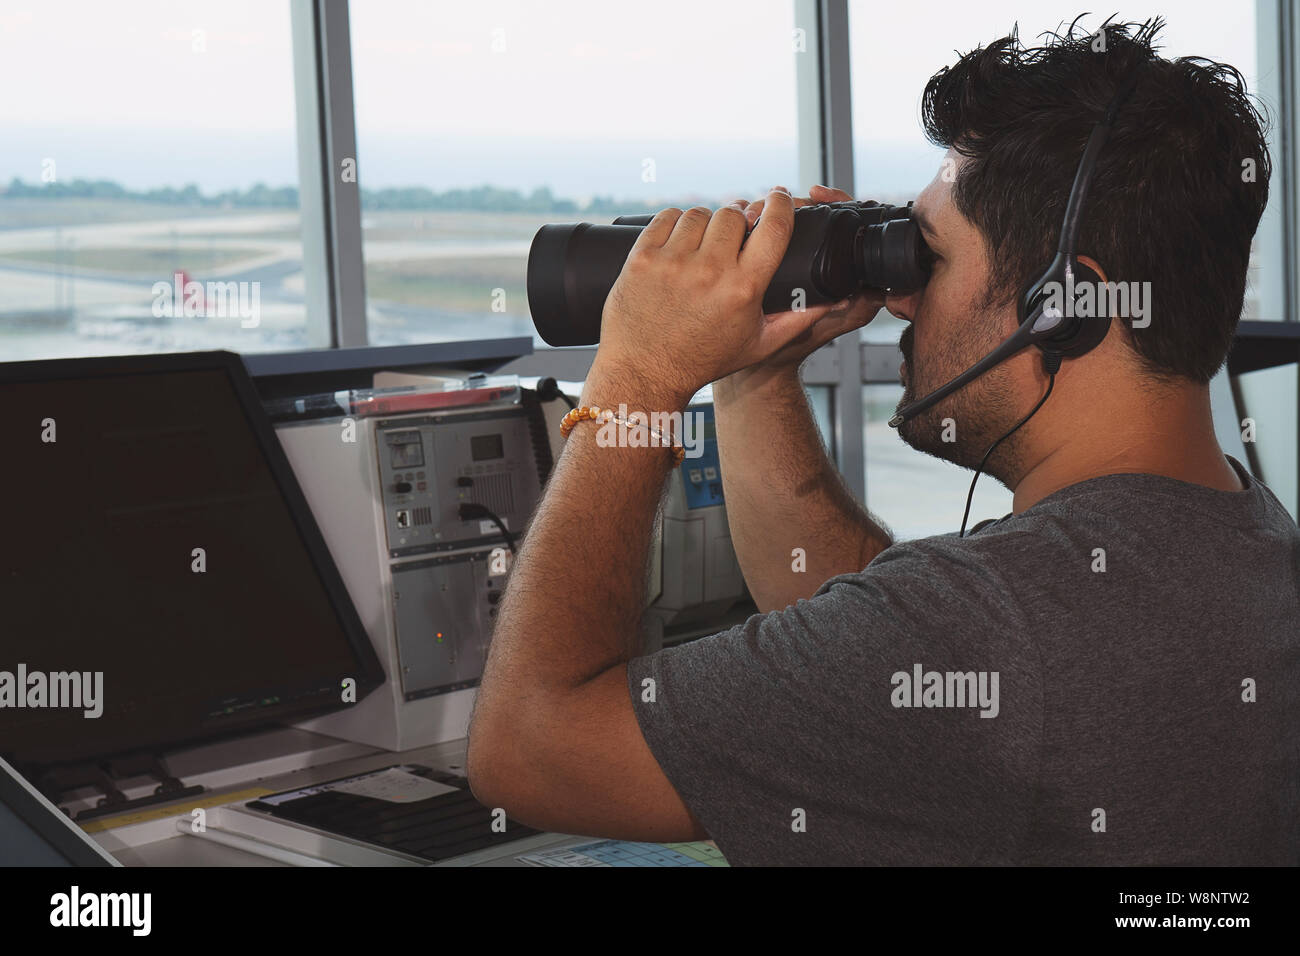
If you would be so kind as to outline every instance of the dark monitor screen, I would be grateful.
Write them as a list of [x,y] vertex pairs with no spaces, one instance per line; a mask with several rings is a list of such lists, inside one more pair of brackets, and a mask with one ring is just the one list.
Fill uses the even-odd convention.
[[5,454],[0,486],[6,516],[0,560],[0,752],[17,761],[42,763],[84,759],[211,738],[341,706],[345,678],[354,679],[358,701],[382,680],[382,670],[239,357],[231,352],[0,364],[0,397]]

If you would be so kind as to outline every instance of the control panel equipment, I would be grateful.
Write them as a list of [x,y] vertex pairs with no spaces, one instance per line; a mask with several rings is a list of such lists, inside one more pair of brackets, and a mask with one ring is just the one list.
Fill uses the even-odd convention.
[[536,393],[519,387],[516,378],[468,379],[461,388],[357,391],[270,403],[278,434],[388,676],[387,685],[349,710],[299,726],[395,751],[463,737],[513,556],[538,501],[552,461]]

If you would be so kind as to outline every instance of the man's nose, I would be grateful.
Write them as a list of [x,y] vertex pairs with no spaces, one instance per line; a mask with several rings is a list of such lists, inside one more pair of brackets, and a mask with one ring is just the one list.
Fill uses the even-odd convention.
[[885,309],[897,318],[910,322],[912,321],[921,292],[921,289],[905,294],[887,294],[885,301]]

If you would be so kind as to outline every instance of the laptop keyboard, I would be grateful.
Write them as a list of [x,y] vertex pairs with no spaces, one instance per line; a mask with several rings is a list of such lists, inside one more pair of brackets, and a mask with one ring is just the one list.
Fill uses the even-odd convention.
[[446,793],[407,803],[399,803],[333,790],[328,790],[270,804],[260,800],[249,803],[248,807],[288,820],[435,862],[508,843],[541,832],[506,819],[504,832],[493,832],[492,812],[473,797],[464,778],[433,772],[429,768],[406,765],[408,770],[457,788],[456,792]]

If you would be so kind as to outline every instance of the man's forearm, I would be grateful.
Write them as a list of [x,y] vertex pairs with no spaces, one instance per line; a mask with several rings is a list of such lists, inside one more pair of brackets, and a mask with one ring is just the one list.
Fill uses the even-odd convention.
[[[662,447],[600,447],[598,422],[577,424],[559,457],[511,574],[501,607],[476,704],[474,723],[484,726],[503,714],[527,714],[529,707],[570,691],[611,667],[641,653],[635,642],[644,606],[648,555],[655,517],[672,463],[672,451]],[[583,403],[615,408],[623,401],[634,411],[680,411],[687,399],[658,390],[653,383],[639,383],[618,372],[594,366],[583,393]]]
[[744,370],[716,383],[713,387],[721,468],[731,537],[749,589],[760,611],[779,609],[812,596],[825,580],[837,574],[859,571],[892,542],[890,534],[855,501],[826,452],[795,368],[780,372],[763,369]]

